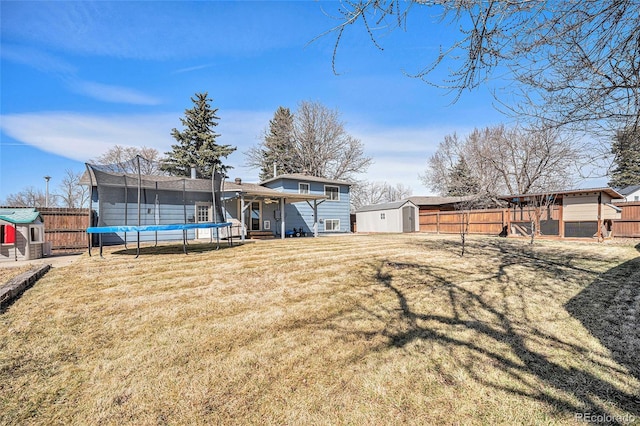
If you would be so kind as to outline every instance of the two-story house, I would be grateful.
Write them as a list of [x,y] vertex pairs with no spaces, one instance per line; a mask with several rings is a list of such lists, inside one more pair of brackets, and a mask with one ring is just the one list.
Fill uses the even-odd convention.
[[316,230],[318,234],[329,233],[345,233],[350,232],[350,183],[345,181],[328,179],[301,174],[285,174],[260,182],[260,185],[286,194],[297,194],[301,196],[313,196],[324,197],[315,201],[315,212],[314,203],[309,201],[286,204],[284,210],[286,219],[287,231],[295,229],[311,235]]

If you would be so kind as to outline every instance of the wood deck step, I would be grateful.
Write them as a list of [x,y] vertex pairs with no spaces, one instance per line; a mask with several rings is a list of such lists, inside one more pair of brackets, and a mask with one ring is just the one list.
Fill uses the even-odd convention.
[[270,239],[274,239],[275,235],[270,231],[251,231],[248,233],[248,237],[252,239],[257,239],[261,240]]

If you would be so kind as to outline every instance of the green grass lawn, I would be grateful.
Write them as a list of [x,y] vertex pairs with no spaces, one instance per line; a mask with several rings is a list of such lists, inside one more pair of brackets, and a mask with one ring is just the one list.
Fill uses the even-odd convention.
[[532,246],[521,240],[472,237],[462,258],[457,238],[420,234],[274,240],[213,251],[209,245],[195,247],[185,256],[180,245],[144,249],[140,259],[120,247],[106,250],[105,258],[83,256],[71,266],[53,269],[0,316],[0,424],[510,424],[583,424],[578,415],[600,416],[613,422],[640,424],[640,252],[632,245],[539,241]]

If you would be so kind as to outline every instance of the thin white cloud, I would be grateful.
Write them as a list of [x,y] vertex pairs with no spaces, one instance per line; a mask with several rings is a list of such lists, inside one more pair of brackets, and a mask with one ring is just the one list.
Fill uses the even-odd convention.
[[[385,126],[360,122],[349,127],[348,131],[363,142],[366,154],[372,157],[374,161],[363,178],[372,181],[385,181],[391,184],[401,184],[411,187],[414,195],[429,195],[433,193],[421,181],[419,176],[425,172],[428,158],[435,152],[439,144],[445,136],[456,131],[461,132],[460,127],[447,126],[443,125],[419,127]],[[462,129],[463,135],[466,129]]]
[[[115,145],[132,146],[146,146],[158,149],[162,153],[170,150],[175,141],[170,134],[172,129],[180,126],[181,113],[145,114],[131,115],[117,114],[105,115],[68,112],[36,112],[38,113],[10,114],[1,116],[0,128],[3,133],[15,140],[64,157],[84,162],[96,157]],[[244,166],[244,152],[258,142],[258,137],[268,122],[271,114],[263,112],[233,111],[220,111],[221,121],[216,131],[221,134],[218,143],[236,146],[237,150],[228,159],[230,165],[239,170],[252,172]]]
[[212,64],[207,64],[203,65],[195,66],[183,68],[173,71],[172,74],[180,74],[184,73],[191,72],[212,67]]
[[390,153],[413,155],[422,155],[424,159],[435,151],[439,143],[443,140],[445,136],[457,131],[460,134],[466,134],[466,129],[452,126],[443,126],[439,125],[424,127],[397,127],[361,124],[357,124],[347,129],[353,136],[361,140],[364,144],[369,154],[374,155],[377,153]]
[[[9,2],[3,9],[2,35],[6,38],[28,40],[53,47],[59,51],[93,55],[156,60],[202,57],[206,55],[252,53],[289,46],[302,47],[307,40],[291,29],[300,26],[302,12],[318,13],[319,6],[292,3],[285,8],[275,8],[269,4],[256,3],[249,6],[230,2],[52,2]],[[302,27],[310,35],[320,31],[308,29],[313,23],[306,22]],[[245,31],[253,27],[256,31]]]
[[120,86],[110,85],[88,81],[74,80],[69,85],[70,89],[75,92],[106,102],[131,104],[140,105],[158,105],[162,103],[160,99],[145,94],[136,90]]
[[[181,112],[143,115],[105,115],[64,112],[41,112],[35,113],[3,115],[0,126],[3,133],[18,141],[67,158],[85,162],[100,155],[115,145],[154,147],[162,153],[169,151],[174,141],[170,134],[172,128],[180,126]],[[372,156],[374,161],[367,173],[358,178],[374,181],[385,181],[391,184],[401,183],[412,188],[414,195],[426,195],[431,192],[419,181],[419,174],[424,172],[427,158],[436,148],[441,136],[450,132],[444,128],[398,128],[374,126],[363,126],[351,134],[363,140],[368,155]],[[227,110],[219,111],[220,123],[216,130],[221,135],[217,143],[236,146],[237,150],[227,159],[227,164],[233,167],[231,175],[247,181],[257,181],[259,171],[246,166],[244,153],[259,142],[259,137],[267,126],[272,112]]]
[[73,92],[105,102],[141,105],[158,105],[162,103],[160,99],[143,93],[137,90],[121,86],[111,85],[95,82],[82,80],[75,77],[77,71],[76,67],[54,55],[37,49],[13,45],[3,45],[0,54],[4,60],[26,65],[44,73],[52,74],[65,83],[68,88]]
[[426,165],[426,159],[419,157],[398,157],[386,156],[384,157],[374,157],[374,162],[370,167],[364,179],[371,181],[387,182],[393,185],[402,184],[411,188],[413,195],[430,195],[433,193],[428,190],[420,180],[419,175],[424,173]]
[[115,145],[132,146],[149,146],[164,152],[170,148],[171,141],[170,130],[177,120],[175,115],[170,114],[154,115],[112,115],[104,116],[63,112],[41,112],[33,113],[3,115],[0,126],[3,133],[18,141],[64,157],[85,162],[100,155]]
[[29,66],[42,72],[51,73],[61,75],[69,75],[76,72],[76,67],[56,56],[38,49],[2,43],[2,47],[0,50],[0,55],[4,60]]

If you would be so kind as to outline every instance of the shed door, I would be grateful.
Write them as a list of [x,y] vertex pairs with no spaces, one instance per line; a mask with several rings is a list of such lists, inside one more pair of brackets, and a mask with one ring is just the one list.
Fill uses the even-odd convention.
[[415,209],[411,206],[405,206],[402,210],[402,227],[403,227],[402,231],[405,233],[410,232],[414,232],[415,228],[414,223],[415,225]]

